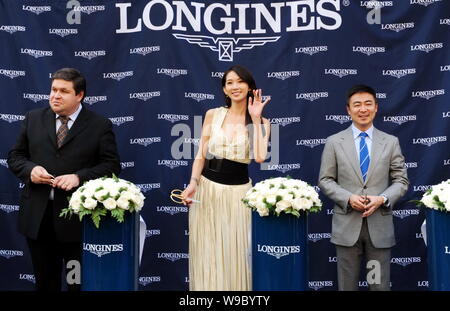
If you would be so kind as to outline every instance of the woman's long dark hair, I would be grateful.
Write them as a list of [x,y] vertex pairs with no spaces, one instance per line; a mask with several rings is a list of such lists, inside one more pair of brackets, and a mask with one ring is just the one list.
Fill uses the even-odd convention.
[[[255,80],[252,75],[247,69],[242,66],[238,65],[234,65],[224,72],[222,79],[222,88],[224,88],[226,83],[226,78],[229,72],[235,72],[243,81],[247,83],[250,89],[247,95],[246,115],[245,120],[246,125],[253,123],[250,115],[248,111],[248,100],[251,96],[252,100],[254,99],[253,90],[257,89]],[[229,108],[231,107],[231,100],[228,96],[224,94],[225,98],[226,107]]]

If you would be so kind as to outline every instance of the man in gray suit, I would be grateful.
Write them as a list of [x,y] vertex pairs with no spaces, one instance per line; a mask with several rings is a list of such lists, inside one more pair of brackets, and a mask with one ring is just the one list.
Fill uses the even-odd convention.
[[370,290],[390,290],[390,250],[395,243],[392,209],[394,205],[407,191],[409,183],[398,138],[376,129],[372,124],[378,109],[375,91],[370,87],[363,85],[356,85],[349,90],[347,96],[347,111],[353,122],[350,127],[328,138],[322,154],[319,182],[320,189],[335,202],[332,221],[332,235],[331,242],[336,245],[338,281],[339,290],[358,290],[358,284],[361,260],[364,253],[367,263],[371,277],[368,281]]

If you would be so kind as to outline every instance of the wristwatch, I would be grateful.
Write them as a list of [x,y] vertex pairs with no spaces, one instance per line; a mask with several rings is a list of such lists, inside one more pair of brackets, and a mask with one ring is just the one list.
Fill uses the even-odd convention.
[[382,197],[383,197],[383,205],[387,207],[389,207],[390,203],[388,197],[384,194],[379,195]]

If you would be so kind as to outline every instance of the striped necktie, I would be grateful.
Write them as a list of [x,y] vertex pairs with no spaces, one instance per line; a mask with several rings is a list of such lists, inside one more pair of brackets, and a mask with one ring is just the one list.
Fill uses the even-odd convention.
[[367,172],[369,167],[370,161],[369,153],[367,144],[366,143],[365,138],[368,137],[368,134],[364,132],[359,133],[360,139],[359,153],[360,157],[360,167],[363,179],[365,181],[367,176]]
[[57,144],[58,148],[60,148],[64,140],[67,135],[69,129],[68,128],[68,124],[69,118],[65,116],[59,116],[59,117],[61,124],[57,131],[56,135],[57,137]]

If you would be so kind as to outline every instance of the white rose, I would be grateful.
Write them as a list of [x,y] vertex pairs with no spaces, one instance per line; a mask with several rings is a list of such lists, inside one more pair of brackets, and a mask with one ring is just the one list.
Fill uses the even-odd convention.
[[83,204],[84,208],[91,210],[93,210],[97,205],[97,201],[91,198],[86,198]]
[[101,190],[100,190],[96,192],[95,192],[94,196],[97,200],[101,202],[104,200],[101,198],[107,195],[108,195],[108,191],[104,189],[103,189]]
[[112,198],[109,198],[107,199],[102,202],[105,208],[109,210],[115,209],[117,205],[116,201]]
[[126,198],[121,196],[117,201],[117,206],[122,209],[127,210],[129,209],[129,200]]
[[278,214],[279,213],[285,210],[290,207],[291,207],[291,203],[290,202],[285,200],[282,200],[276,203],[276,208],[275,210]]
[[73,212],[78,213],[80,209],[81,202],[80,198],[76,197],[72,197],[69,203],[69,207],[71,208]]
[[276,202],[276,195],[274,194],[270,194],[266,196],[266,202],[272,205],[274,205]]
[[293,205],[294,209],[299,210],[306,210],[310,208],[311,206],[311,201],[306,198],[296,198]]

